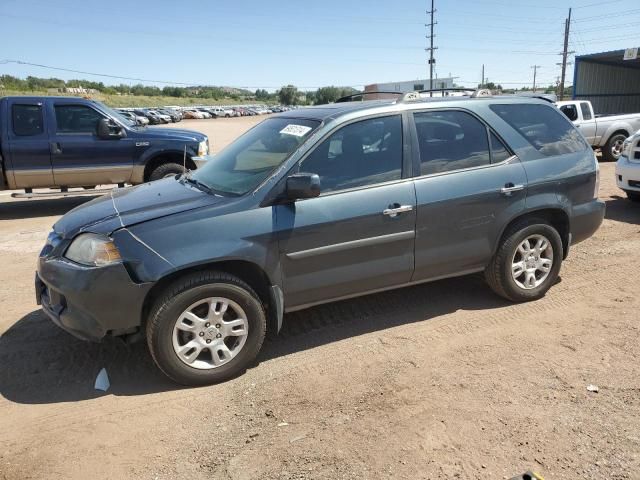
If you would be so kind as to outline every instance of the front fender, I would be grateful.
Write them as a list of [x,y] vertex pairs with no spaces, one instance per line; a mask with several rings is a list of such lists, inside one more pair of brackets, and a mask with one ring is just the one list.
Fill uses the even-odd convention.
[[[281,285],[281,274],[277,238],[274,232],[275,216],[272,207],[243,209],[242,200],[237,205],[230,207],[198,209],[149,221],[115,232],[114,239],[119,248],[123,248],[123,257],[130,260],[131,270],[139,282],[155,282],[166,276],[179,271],[217,262],[238,260],[252,263],[265,272],[271,285]],[[244,201],[253,201],[249,198]]]

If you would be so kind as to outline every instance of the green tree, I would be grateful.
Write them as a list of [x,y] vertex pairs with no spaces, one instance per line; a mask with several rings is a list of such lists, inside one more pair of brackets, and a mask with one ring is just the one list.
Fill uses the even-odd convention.
[[292,85],[288,85],[281,88],[278,92],[278,98],[280,103],[284,105],[296,105],[298,102],[298,88]]
[[327,87],[322,87],[317,90],[314,95],[314,104],[318,105],[322,104],[333,103],[338,99],[345,96],[353,94],[359,92],[351,87],[341,87],[329,86]]

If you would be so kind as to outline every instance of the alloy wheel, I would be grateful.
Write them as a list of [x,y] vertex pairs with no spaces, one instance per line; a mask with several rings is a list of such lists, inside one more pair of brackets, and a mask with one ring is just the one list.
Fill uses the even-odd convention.
[[173,349],[178,358],[185,364],[197,369],[214,369],[227,363],[238,355],[246,343],[249,325],[245,311],[235,302],[225,297],[210,297],[198,301],[189,306],[176,320],[173,331]]
[[521,288],[527,290],[533,289],[541,285],[548,277],[551,271],[553,264],[553,248],[550,241],[543,235],[537,234],[526,237],[517,247],[512,258],[512,266],[511,271],[512,277],[516,284]]

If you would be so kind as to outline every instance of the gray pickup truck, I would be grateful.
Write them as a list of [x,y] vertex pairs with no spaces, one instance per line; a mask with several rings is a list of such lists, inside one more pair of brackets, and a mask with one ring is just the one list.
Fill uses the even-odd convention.
[[137,184],[184,172],[184,168],[193,169],[205,162],[208,154],[208,138],[196,131],[157,128],[140,126],[97,101],[71,97],[2,97],[0,101],[0,189],[24,189],[29,193],[35,188],[45,187],[66,189],[70,187],[91,187],[104,184]]
[[549,102],[526,97],[424,98],[414,93],[395,100],[345,102],[275,114],[241,136],[196,172],[124,189],[83,205],[66,214],[55,225],[39,257],[36,280],[36,298],[53,322],[82,339],[99,340],[107,335],[145,338],[159,368],[177,382],[194,385],[221,381],[241,372],[257,357],[267,332],[278,333],[284,313],[331,301],[474,272],[484,272],[488,284],[498,295],[515,302],[540,299],[555,283],[570,246],[591,237],[603,220],[605,205],[598,198],[599,167],[593,151],[573,125]]
[[640,127],[640,113],[613,115],[595,115],[591,102],[584,100],[573,100],[557,102],[559,108],[574,124],[581,132],[592,147],[601,150],[603,159],[609,161],[617,161],[621,156],[625,139],[634,134]]

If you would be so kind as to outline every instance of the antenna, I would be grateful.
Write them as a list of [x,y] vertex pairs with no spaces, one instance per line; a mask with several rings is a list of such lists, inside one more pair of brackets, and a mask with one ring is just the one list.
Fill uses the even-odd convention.
[[186,166],[186,143],[184,147],[183,164],[183,171],[185,172],[187,171]]

